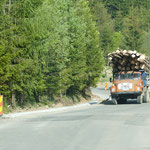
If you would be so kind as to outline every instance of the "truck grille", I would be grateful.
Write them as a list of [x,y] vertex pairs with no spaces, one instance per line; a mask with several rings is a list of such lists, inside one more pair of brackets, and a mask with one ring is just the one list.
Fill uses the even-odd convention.
[[120,90],[127,91],[132,89],[133,87],[132,83],[122,83],[118,84],[118,89]]

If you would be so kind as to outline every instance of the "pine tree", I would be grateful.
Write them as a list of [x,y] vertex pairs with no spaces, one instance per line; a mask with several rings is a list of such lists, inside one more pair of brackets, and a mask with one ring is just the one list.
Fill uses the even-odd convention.
[[118,11],[116,16],[114,20],[115,24],[114,27],[116,32],[122,31],[124,27],[124,19],[120,11]]
[[[31,56],[31,52],[29,49],[29,40],[33,40],[28,38],[31,33],[31,31],[29,35],[28,33],[29,25],[27,24],[30,19],[34,16],[34,12],[37,8],[40,5],[32,5],[36,2],[34,0],[16,1],[12,1],[10,15],[11,13],[11,21],[13,24],[15,28],[13,31],[13,40],[10,42],[13,42],[13,47],[14,45],[15,49],[14,51],[13,49],[14,57],[11,61],[11,71],[10,71],[12,75],[8,83],[11,91],[13,104],[14,102],[15,104],[15,98],[21,104],[25,103],[25,102],[31,98],[28,97],[31,97],[33,92],[33,87],[37,84],[34,79],[35,72],[38,70],[34,66],[35,64]],[[39,4],[38,1],[37,4]]]
[[112,18],[115,18],[117,15],[118,10],[120,12],[122,12],[120,13],[124,16],[128,15],[129,11],[130,3],[132,1],[128,0],[103,0],[105,5],[108,10],[108,11],[112,16]]
[[[1,74],[0,85],[0,93],[4,95],[6,98],[6,95],[9,102],[11,95],[13,91],[13,84],[11,81],[12,77],[13,78],[15,77],[13,76],[15,71],[14,61],[17,54],[17,50],[15,44],[14,46],[15,39],[16,41],[15,34],[16,27],[14,24],[12,17],[11,7],[10,3],[7,3],[7,1],[1,1],[0,4],[0,21],[1,19],[0,26],[0,60],[1,58],[0,65]],[[13,103],[12,100],[11,102]]]
[[141,26],[140,21],[137,16],[134,15],[134,10],[131,9],[130,11],[130,15],[125,19],[125,26],[123,31],[124,37],[124,48],[129,49],[136,50],[140,50],[143,42],[143,31],[141,30]]
[[79,1],[72,0],[71,2],[70,0],[69,11],[68,21],[69,27],[69,36],[70,40],[69,53],[69,60],[71,60],[67,63],[67,67],[69,68],[71,74],[70,75],[70,81],[71,85],[67,91],[69,93],[75,93],[81,91],[85,88],[86,84],[85,85],[86,75],[86,55],[85,57],[86,49],[86,25],[81,15],[80,10],[83,9],[81,5],[81,0]]
[[145,32],[145,38],[144,38],[141,50],[144,50],[142,52],[146,54],[148,54],[146,55],[150,57],[150,53],[149,51],[150,45],[150,41],[149,43],[150,39],[150,30],[149,32]]
[[93,20],[93,18],[91,14],[90,9],[88,6],[88,2],[85,0],[83,0],[83,2],[81,4],[84,9],[83,8],[83,13],[84,19],[86,23],[86,37],[87,35],[86,44],[86,61],[87,69],[86,74],[87,72],[88,80],[86,82],[88,87],[93,86],[97,83],[97,81],[99,78],[101,74],[101,72],[103,68],[104,63],[103,54],[102,50],[100,49],[99,34],[98,30],[97,29],[96,24]]
[[112,38],[114,31],[114,23],[112,19],[110,14],[107,13],[107,9],[105,8],[104,4],[99,1],[95,0],[91,1],[89,1],[89,5],[91,6],[91,11],[94,17],[94,21],[96,21],[97,27],[99,32],[100,32],[99,36],[100,40],[99,42],[104,53],[104,57],[107,58],[107,54],[112,51]]
[[[33,34],[32,35],[32,41],[30,45],[30,48],[33,54],[33,58],[36,62],[35,66],[39,67],[37,74],[39,72],[41,73],[41,77],[44,81],[46,88],[44,93],[50,95],[48,96],[58,95],[62,95],[66,90],[68,86],[67,84],[68,76],[67,78],[68,71],[66,67],[66,63],[68,60],[68,46],[69,42],[68,38],[67,11],[67,2],[61,1],[55,1],[53,0],[49,1],[47,0],[39,10],[37,11],[35,16],[30,22],[31,29]],[[40,93],[38,91],[38,89],[36,93]]]

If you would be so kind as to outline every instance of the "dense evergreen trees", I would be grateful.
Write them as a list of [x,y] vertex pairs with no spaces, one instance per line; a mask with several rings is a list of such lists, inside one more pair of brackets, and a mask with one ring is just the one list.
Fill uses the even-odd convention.
[[0,54],[1,58],[0,67],[1,78],[0,83],[0,93],[4,95],[7,100],[7,102],[15,106],[16,102],[21,105],[23,105],[27,102],[33,103],[42,101],[43,97],[46,96],[48,100],[52,100],[55,96],[62,97],[63,95],[81,93],[91,86],[95,85],[101,74],[103,67],[103,54],[100,48],[99,37],[99,33],[93,20],[87,0],[37,0],[25,0],[21,1],[17,0],[16,1],[10,0],[12,1],[3,0],[0,4],[1,10],[0,15],[1,19],[0,26]]
[[[148,55],[148,49],[146,45],[148,45],[147,36],[149,35],[150,25],[149,27],[150,21],[150,0],[142,0],[144,1],[138,0],[131,0],[133,1],[127,0],[89,0],[90,6],[94,16],[94,21],[96,17],[97,23],[97,25],[103,30],[99,32],[102,34],[100,35],[107,35],[106,37],[102,36],[102,49],[106,55],[111,51],[114,51],[114,48],[119,47],[126,49],[135,49],[142,52],[146,52]],[[105,23],[103,23],[101,18],[105,18],[106,19]],[[110,16],[112,17],[107,17]]]
[[112,49],[112,39],[114,31],[114,23],[112,19],[111,20],[111,15],[107,13],[107,9],[105,8],[104,4],[99,2],[100,1],[95,0],[91,0],[89,4],[91,8],[91,10],[94,16],[93,15],[95,22],[96,20],[98,31],[99,29],[100,35],[99,33],[100,39],[101,48],[104,52],[104,56],[107,57],[107,55]]

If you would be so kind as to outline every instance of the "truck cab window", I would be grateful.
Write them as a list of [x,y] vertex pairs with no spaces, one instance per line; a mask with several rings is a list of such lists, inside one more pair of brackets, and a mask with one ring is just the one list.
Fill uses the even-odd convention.
[[139,80],[141,77],[139,73],[123,73],[119,74],[115,74],[114,76],[114,80],[125,80],[130,79],[135,80]]

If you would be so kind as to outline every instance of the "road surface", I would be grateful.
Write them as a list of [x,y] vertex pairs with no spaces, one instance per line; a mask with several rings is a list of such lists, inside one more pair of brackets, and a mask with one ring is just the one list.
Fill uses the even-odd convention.
[[[70,111],[66,112],[52,113],[45,113],[37,115],[27,116],[20,117],[12,119],[0,119],[0,150],[150,150],[150,104],[143,104],[139,105],[134,102],[129,104],[118,105],[106,104],[94,105],[84,108]],[[109,92],[99,88],[100,89],[93,89],[94,92],[103,93],[108,98]]]

